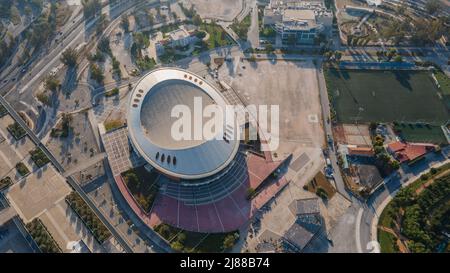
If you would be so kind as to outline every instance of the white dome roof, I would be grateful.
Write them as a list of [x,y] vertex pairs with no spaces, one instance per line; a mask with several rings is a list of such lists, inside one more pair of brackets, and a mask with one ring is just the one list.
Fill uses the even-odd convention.
[[[239,132],[234,130],[232,139],[223,140],[223,134],[210,140],[175,140],[171,134],[172,124],[178,119],[170,116],[173,107],[180,104],[188,106],[193,115],[194,97],[202,97],[202,108],[208,105],[215,104],[222,107],[226,107],[226,102],[219,92],[210,84],[200,77],[190,72],[175,68],[163,68],[149,72],[137,83],[130,97],[128,112],[128,125],[131,142],[137,152],[149,163],[154,167],[170,176],[186,179],[196,179],[210,176],[222,170],[232,161],[239,147]],[[193,132],[194,123],[191,127]]]

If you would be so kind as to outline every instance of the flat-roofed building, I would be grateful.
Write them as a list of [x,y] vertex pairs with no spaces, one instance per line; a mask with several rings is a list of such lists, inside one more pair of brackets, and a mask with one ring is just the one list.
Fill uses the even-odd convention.
[[331,27],[332,23],[332,13],[325,8],[323,1],[281,1],[273,0],[265,9],[263,23],[266,26],[272,26],[281,37],[283,45],[309,44],[313,44],[318,35],[323,32],[327,27]]

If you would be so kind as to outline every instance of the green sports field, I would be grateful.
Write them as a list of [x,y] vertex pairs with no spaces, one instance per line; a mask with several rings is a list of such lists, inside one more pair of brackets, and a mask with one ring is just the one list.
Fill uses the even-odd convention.
[[434,124],[442,124],[449,120],[449,113],[443,101],[439,95],[438,90],[433,81],[429,72],[425,71],[408,71],[348,70],[330,68],[324,70],[328,91],[337,114],[338,121],[342,123],[352,123],[357,120],[360,122],[391,122],[395,121],[408,122],[422,122]]
[[395,123],[394,129],[401,135],[403,139],[409,142],[422,142],[438,144],[446,144],[447,140],[441,127],[437,125],[427,125],[407,123]]

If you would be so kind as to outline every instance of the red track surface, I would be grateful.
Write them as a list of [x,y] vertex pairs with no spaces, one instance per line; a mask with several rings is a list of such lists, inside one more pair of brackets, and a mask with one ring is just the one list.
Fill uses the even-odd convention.
[[[282,188],[287,184],[287,180],[283,177],[276,179],[268,177],[282,162],[272,162],[253,154],[249,154],[247,158],[248,169],[250,174],[248,180],[243,182],[241,186],[232,193],[226,197],[213,203],[198,205],[187,205],[182,202],[170,197],[160,194],[155,201],[154,205],[150,214],[145,213],[141,208],[128,190],[121,176],[119,175],[115,176],[115,180],[121,192],[137,216],[146,224],[152,228],[162,222],[190,231],[203,232],[223,232],[232,231],[238,229],[250,219],[258,209],[262,207],[269,200]],[[266,180],[264,187],[259,194],[250,201],[246,199],[249,187],[256,188]]]

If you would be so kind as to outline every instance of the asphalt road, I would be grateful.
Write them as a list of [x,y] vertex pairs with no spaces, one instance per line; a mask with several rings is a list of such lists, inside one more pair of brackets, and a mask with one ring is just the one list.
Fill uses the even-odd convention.
[[320,99],[322,108],[322,112],[324,128],[326,135],[326,142],[328,146],[328,153],[332,166],[334,173],[334,179],[336,188],[338,192],[348,200],[352,201],[352,196],[348,192],[344,183],[338,164],[333,141],[330,142],[329,139],[334,140],[333,136],[331,120],[330,113],[330,104],[327,91],[325,80],[323,73],[321,62],[319,61],[317,64],[317,74],[319,89]]

